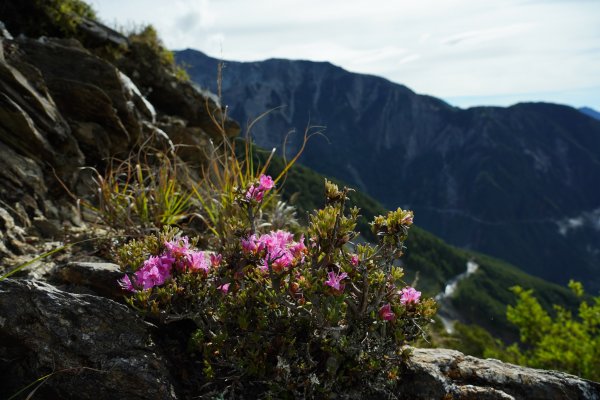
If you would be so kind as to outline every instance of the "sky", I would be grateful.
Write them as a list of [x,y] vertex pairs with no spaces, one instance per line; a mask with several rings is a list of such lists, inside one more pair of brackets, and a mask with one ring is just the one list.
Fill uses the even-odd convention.
[[416,92],[441,98],[453,105],[464,107],[483,105],[507,106],[522,101],[545,101],[571,105],[577,107],[588,106],[600,111],[600,0],[261,0],[88,0],[102,21],[110,26],[131,29],[149,23],[154,25],[168,48],[174,50],[192,48],[223,60],[256,61],[272,58],[280,58],[328,61],[350,71],[377,75],[407,86]]

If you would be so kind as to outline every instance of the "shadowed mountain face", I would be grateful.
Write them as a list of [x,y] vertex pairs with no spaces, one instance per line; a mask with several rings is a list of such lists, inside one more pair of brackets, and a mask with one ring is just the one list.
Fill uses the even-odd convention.
[[[225,62],[222,83],[223,102],[230,108],[230,116],[244,124],[267,110],[279,107],[253,127],[252,136],[261,147],[281,147],[286,133],[295,128],[297,132],[288,144],[289,153],[297,148],[306,125],[326,126],[325,135],[312,138],[301,159],[303,163],[322,173],[350,182],[373,196],[389,208],[400,206],[414,208],[417,224],[456,245],[485,252],[517,264],[527,271],[557,282],[566,282],[569,278],[582,279],[594,292],[600,288],[600,122],[570,107],[541,103],[518,104],[507,108],[493,107],[455,108],[436,98],[416,94],[406,87],[377,77],[351,73],[328,63],[280,60],[247,63]],[[187,68],[193,80],[202,87],[216,92],[217,61],[197,51],[187,50],[176,53],[177,61]]]
[[586,115],[598,120],[600,120],[600,112],[597,111],[589,107],[582,107],[578,110]]

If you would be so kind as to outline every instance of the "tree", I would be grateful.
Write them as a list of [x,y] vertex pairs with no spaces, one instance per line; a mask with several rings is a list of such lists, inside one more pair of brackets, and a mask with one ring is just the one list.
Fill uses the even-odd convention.
[[553,305],[554,313],[553,317],[543,309],[531,290],[525,290],[517,285],[511,289],[518,297],[516,305],[507,307],[507,319],[519,328],[520,342],[507,347],[506,354],[496,355],[506,360],[537,368],[560,370],[593,380],[600,381],[600,307],[600,297],[586,298],[581,282],[569,281],[569,288],[582,300],[576,316],[570,311],[561,306]]

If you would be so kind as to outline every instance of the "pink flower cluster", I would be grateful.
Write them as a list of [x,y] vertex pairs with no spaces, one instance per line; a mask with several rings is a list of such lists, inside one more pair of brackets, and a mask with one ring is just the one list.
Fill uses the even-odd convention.
[[[421,293],[412,287],[406,287],[396,293],[400,296],[400,303],[404,305],[415,304],[419,303],[421,295]],[[395,313],[392,310],[390,303],[387,303],[379,309],[379,315],[383,320],[388,321],[393,321],[396,317]]]
[[421,296],[421,292],[416,290],[412,287],[406,287],[397,293],[400,295],[400,300],[401,304],[405,305],[410,304],[417,304],[419,301]]
[[133,275],[133,283],[127,274],[120,281],[122,287],[127,290],[132,291],[136,291],[135,287],[139,287],[142,291],[153,287],[161,285],[171,276],[171,271],[175,258],[167,254],[159,256],[152,256],[144,262],[143,266]]
[[146,290],[164,284],[172,275],[174,269],[181,272],[199,272],[207,275],[212,267],[217,267],[220,263],[222,258],[221,255],[211,254],[191,249],[188,237],[183,237],[178,239],[165,243],[165,250],[162,255],[156,256],[151,256],[143,263],[142,267],[135,272],[132,277],[126,275],[118,281],[120,285],[124,290],[132,292],[139,290]]
[[274,187],[274,181],[270,176],[262,174],[259,179],[259,183],[256,187],[253,183],[247,191],[245,196],[247,200],[254,200],[258,202],[262,201],[265,193],[270,190]]
[[342,280],[348,277],[348,275],[346,272],[336,273],[332,271],[329,271],[327,277],[328,275],[328,279],[323,283],[327,286],[331,287],[334,291],[340,293],[344,291],[345,285],[341,283]]
[[249,238],[241,240],[242,250],[245,254],[257,257],[264,262],[258,267],[263,271],[268,271],[270,265],[275,272],[280,272],[286,268],[290,268],[304,261],[306,250],[303,237],[296,243],[291,233],[281,230],[277,230],[266,234],[260,235],[252,234]]

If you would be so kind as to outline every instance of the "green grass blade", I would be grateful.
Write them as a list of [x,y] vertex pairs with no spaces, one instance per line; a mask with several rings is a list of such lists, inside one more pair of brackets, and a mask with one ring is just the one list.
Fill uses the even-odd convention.
[[31,398],[31,396],[46,380],[56,373],[55,371],[44,376],[39,378],[28,385],[21,389],[6,400],[13,400],[18,398],[18,396],[31,387],[39,383],[39,384],[27,398],[27,399]]

